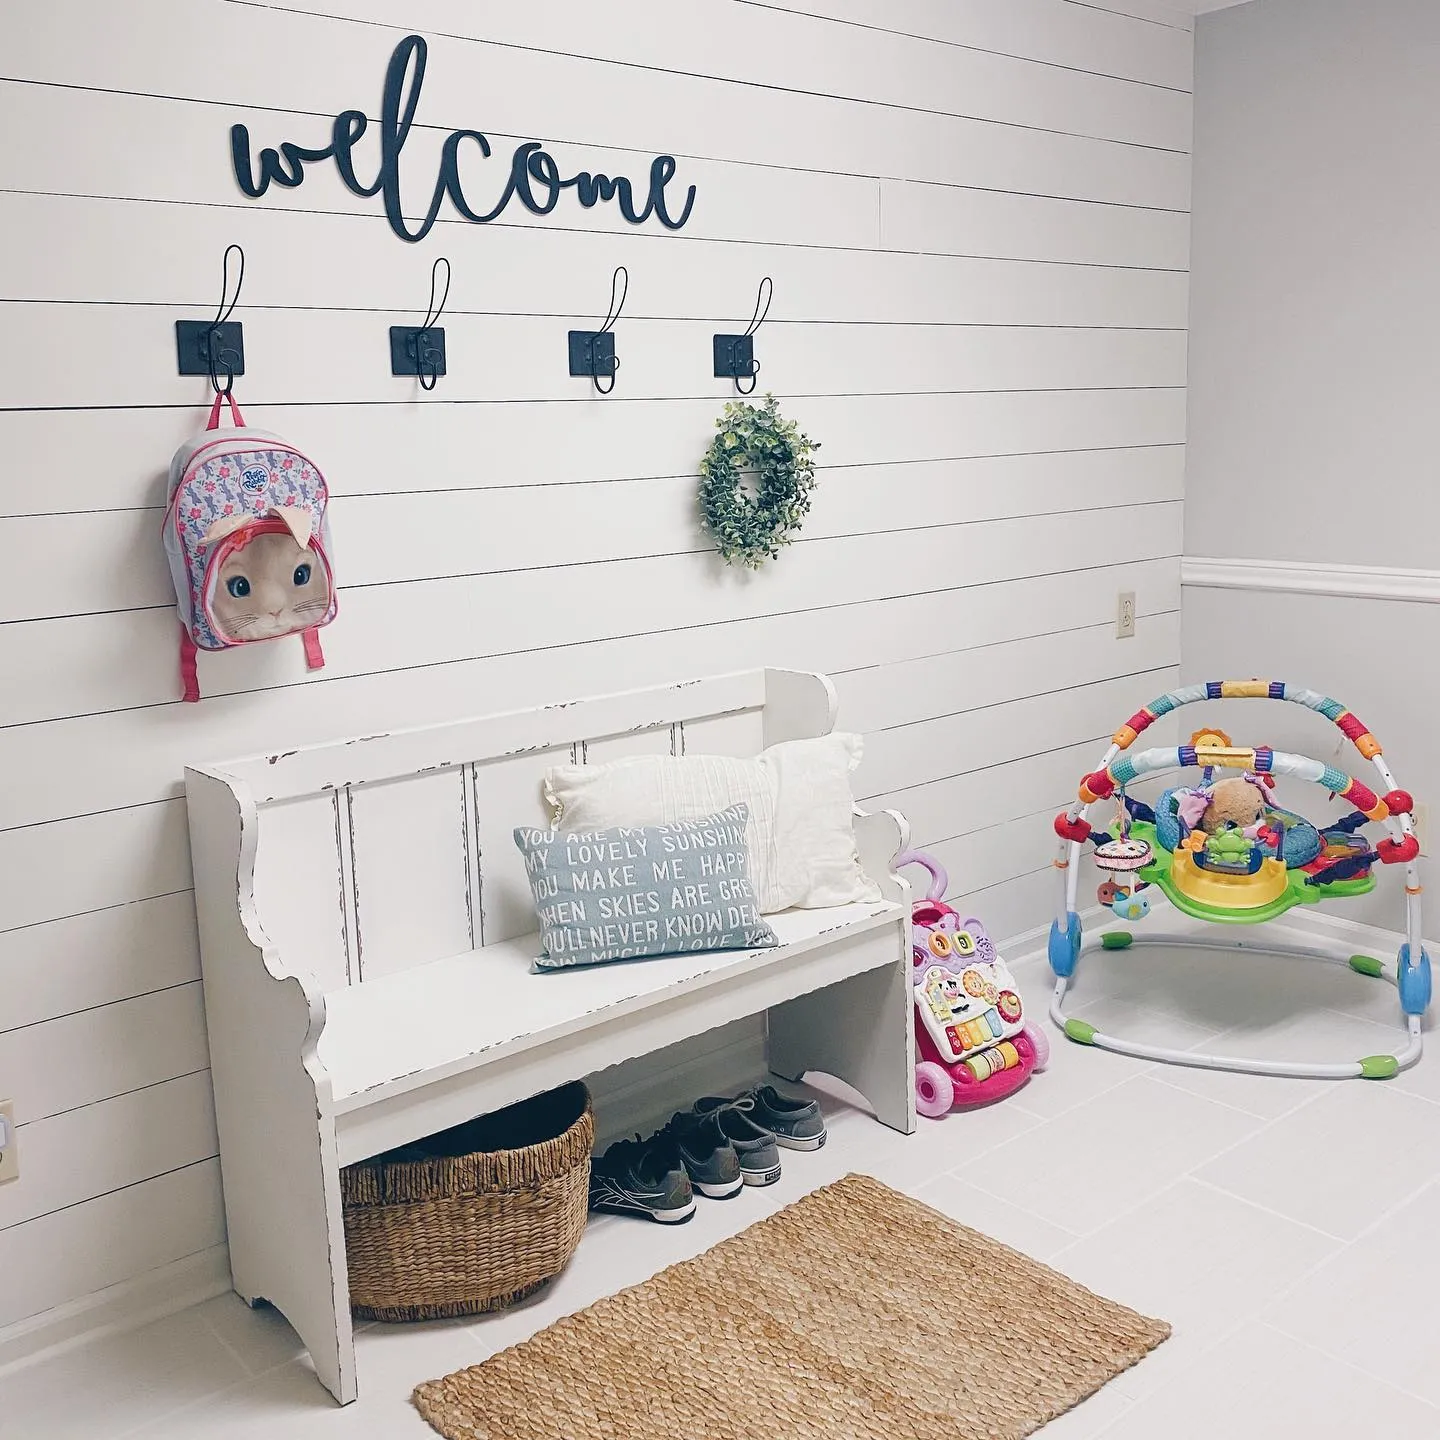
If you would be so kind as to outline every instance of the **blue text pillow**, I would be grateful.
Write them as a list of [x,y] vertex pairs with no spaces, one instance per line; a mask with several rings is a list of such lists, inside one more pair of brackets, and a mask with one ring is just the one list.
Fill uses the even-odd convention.
[[523,857],[540,921],[543,952],[536,962],[540,969],[558,969],[622,959],[684,952],[776,946],[777,938],[761,917],[750,877],[746,833],[749,806],[738,804],[709,818],[641,828],[618,828],[597,832],[568,833],[521,827],[513,835]]

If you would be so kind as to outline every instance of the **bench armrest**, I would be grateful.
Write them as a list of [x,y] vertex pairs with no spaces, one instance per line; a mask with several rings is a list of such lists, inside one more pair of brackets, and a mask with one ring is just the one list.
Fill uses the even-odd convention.
[[911,888],[909,882],[893,868],[895,859],[909,847],[910,831],[908,820],[898,811],[866,812],[857,806],[854,810],[854,827],[859,858],[864,871],[879,887],[884,899],[903,905],[908,913],[911,902]]

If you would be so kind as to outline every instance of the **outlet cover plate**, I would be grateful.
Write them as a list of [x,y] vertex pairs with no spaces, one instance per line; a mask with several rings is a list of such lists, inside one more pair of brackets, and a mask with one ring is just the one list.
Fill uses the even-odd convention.
[[1121,639],[1134,637],[1135,633],[1136,592],[1120,592],[1117,597],[1116,637]]
[[14,1106],[12,1101],[4,1100],[0,1102],[0,1185],[19,1179],[19,1161],[17,1135],[14,1117]]

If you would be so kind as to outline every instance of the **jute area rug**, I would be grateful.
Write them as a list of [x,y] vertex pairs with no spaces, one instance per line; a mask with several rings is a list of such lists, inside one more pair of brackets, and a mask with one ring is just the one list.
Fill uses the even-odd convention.
[[852,1174],[704,1253],[564,1320],[480,1365],[419,1386],[413,1398],[422,1415],[448,1440],[975,1440],[1018,1440],[1080,1402],[1168,1337],[1170,1327],[1095,1295],[1060,1274],[866,1177]]

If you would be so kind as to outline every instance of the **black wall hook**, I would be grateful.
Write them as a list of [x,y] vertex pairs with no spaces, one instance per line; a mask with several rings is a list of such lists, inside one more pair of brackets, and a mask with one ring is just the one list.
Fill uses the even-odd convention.
[[[773,296],[773,280],[767,276],[760,281],[752,320],[743,334],[714,334],[713,341],[714,375],[718,378],[733,378],[738,394],[749,395],[755,391],[760,365],[754,360],[753,337],[767,316]],[[751,383],[748,390],[741,385],[741,378],[749,378]]]
[[[436,325],[447,302],[451,279],[451,267],[448,258],[441,256],[436,259],[432,268],[430,300],[422,326],[391,326],[389,332],[392,374],[399,376],[417,376],[422,390],[434,390],[440,376],[446,375],[445,329]],[[444,286],[437,306],[436,299],[438,274],[443,264],[445,273]]]
[[[569,375],[574,376],[589,376],[598,394],[609,394],[615,387],[615,375],[620,363],[615,351],[615,342],[612,328],[620,316],[628,290],[628,270],[623,265],[617,266],[612,276],[612,297],[606,319],[599,331],[568,331]],[[609,386],[602,386],[599,379],[603,376],[611,377]]]
[[[243,325],[228,319],[238,303],[244,279],[245,255],[242,247],[231,243],[223,254],[222,294],[215,318],[210,321],[176,321],[178,373],[182,375],[207,375],[216,394],[232,394],[235,377],[245,373]],[[233,251],[238,257],[238,271],[233,298],[230,294],[230,258]],[[223,387],[219,376],[222,370],[226,373]]]

